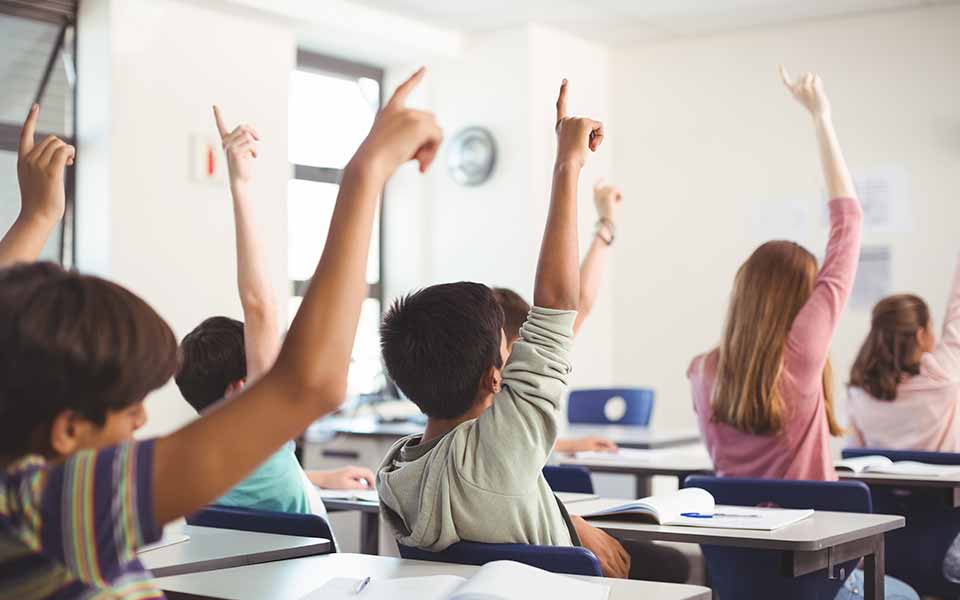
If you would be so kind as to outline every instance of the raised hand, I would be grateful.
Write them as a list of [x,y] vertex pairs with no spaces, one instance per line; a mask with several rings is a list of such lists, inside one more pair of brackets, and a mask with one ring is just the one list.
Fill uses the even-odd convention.
[[425,172],[434,159],[443,138],[443,133],[432,113],[408,108],[404,105],[408,97],[422,79],[426,68],[422,67],[398,88],[377,116],[369,133],[351,162],[357,162],[373,166],[378,176],[384,180],[388,179],[399,166],[409,160],[416,160],[419,164],[420,173]]
[[808,72],[793,80],[783,65],[779,68],[782,81],[796,100],[800,103],[815,117],[829,116],[831,107],[823,88],[823,84],[819,75]]
[[248,182],[252,176],[252,162],[257,156],[256,142],[260,141],[260,136],[252,126],[246,124],[242,124],[229,131],[225,125],[218,106],[214,105],[213,110],[216,124],[227,159],[230,179],[231,184],[244,183]]
[[592,152],[596,151],[604,139],[604,127],[601,122],[586,118],[567,116],[566,98],[568,81],[564,79],[561,85],[556,107],[556,130],[558,138],[557,163],[573,163],[582,167],[585,163],[588,149]]
[[616,214],[622,202],[622,193],[616,186],[604,184],[603,180],[599,180],[594,187],[594,201],[599,219],[606,219],[612,222],[616,221]]
[[21,217],[28,219],[39,219],[49,223],[59,221],[63,216],[65,208],[64,174],[66,166],[74,164],[75,148],[52,135],[48,136],[39,143],[35,143],[34,137],[40,109],[35,103],[29,112],[22,129],[18,152],[17,170],[21,197]]
[[374,473],[365,467],[350,466],[330,471],[314,471],[307,474],[313,483],[319,487],[326,489],[360,490],[367,489],[373,489],[375,478]]

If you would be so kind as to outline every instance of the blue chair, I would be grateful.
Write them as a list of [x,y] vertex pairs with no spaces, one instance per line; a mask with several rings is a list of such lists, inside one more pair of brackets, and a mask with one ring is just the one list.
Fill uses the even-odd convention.
[[[908,583],[920,594],[955,598],[960,596],[960,585],[950,582],[943,577],[942,568],[943,557],[955,537],[960,534],[960,511],[954,507],[952,490],[929,488],[913,488],[873,484],[871,488],[877,512],[904,516],[907,522],[905,528],[889,532],[886,536],[886,572]],[[843,450],[843,458],[882,455],[894,461],[914,461],[931,464],[948,465],[960,465],[960,454],[882,449],[858,449]]]
[[433,552],[398,544],[399,552],[402,558],[479,566],[496,560],[511,560],[556,573],[589,576],[602,576],[600,564],[595,555],[588,549],[581,547],[543,546],[519,544],[494,544],[460,541],[439,552]]
[[194,514],[185,518],[188,524],[198,526],[305,537],[324,538],[331,541],[331,552],[337,552],[333,534],[327,521],[321,517],[313,514],[305,514],[271,511],[232,506],[208,505]]
[[[654,401],[654,391],[650,389],[636,388],[612,388],[608,389],[592,389],[572,390],[569,395],[567,413],[569,423],[590,424],[644,426],[649,425],[652,413]],[[626,411],[620,419],[610,420],[604,411],[609,400],[619,398],[625,402]]]
[[590,494],[595,493],[590,470],[585,467],[573,465],[564,465],[562,466],[545,466],[543,469],[543,474],[546,480],[554,492],[566,492]]
[[[712,587],[722,600],[774,599],[780,600],[833,600],[846,578],[856,568],[858,561],[852,560],[835,567],[834,579],[830,579],[826,569],[795,578],[782,574],[782,557],[779,552],[750,549],[703,545],[702,549],[710,578]],[[727,478],[693,475],[685,480],[684,487],[697,487],[709,491],[719,504],[746,506],[771,504],[784,508],[811,508],[815,510],[872,513],[872,502],[869,488],[861,482],[830,482]]]

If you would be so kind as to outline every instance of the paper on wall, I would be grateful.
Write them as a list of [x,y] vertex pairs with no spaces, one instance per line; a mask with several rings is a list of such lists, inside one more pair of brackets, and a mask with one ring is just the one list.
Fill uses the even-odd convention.
[[850,302],[852,308],[870,310],[881,299],[889,294],[891,289],[892,253],[889,246],[866,246],[861,248],[860,259]]

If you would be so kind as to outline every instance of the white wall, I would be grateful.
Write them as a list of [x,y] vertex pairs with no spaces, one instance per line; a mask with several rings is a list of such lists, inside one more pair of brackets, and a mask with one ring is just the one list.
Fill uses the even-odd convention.
[[[268,20],[237,16],[214,9],[170,0],[91,0],[83,4],[88,18],[80,24],[89,33],[86,55],[81,47],[80,65],[96,64],[109,85],[102,81],[82,98],[109,106],[108,118],[89,120],[80,129],[78,156],[79,201],[82,246],[90,251],[80,253],[80,267],[105,273],[143,297],[172,325],[179,339],[206,317],[217,314],[240,317],[235,280],[235,254],[231,205],[225,185],[199,183],[190,179],[191,134],[215,132],[210,104],[219,103],[229,123],[243,121],[255,124],[264,138],[257,165],[256,196],[261,202],[260,221],[269,250],[268,263],[278,290],[286,290],[286,183],[290,173],[287,158],[287,81],[294,62],[296,44],[292,29]],[[143,434],[166,433],[194,415],[172,382],[148,399],[149,422]],[[85,165],[81,158],[87,150],[107,160]]]
[[[802,199],[820,210],[822,182],[810,120],[785,92],[776,74],[780,61],[794,69],[821,72],[831,99],[839,135],[852,169],[901,164],[909,173],[914,222],[913,232],[894,234],[866,233],[864,244],[890,244],[893,251],[893,288],[921,293],[941,319],[958,244],[960,169],[960,79],[956,78],[960,56],[960,6],[951,6],[860,18],[816,22],[616,51],[611,75],[617,146],[613,167],[629,198],[620,230],[622,243],[614,288],[614,376],[620,382],[653,385],[658,390],[656,425],[693,425],[685,369],[691,357],[717,343],[734,272],[766,234],[750,225],[759,205]],[[833,344],[833,355],[838,384],[846,379],[852,358],[868,328],[868,312],[848,309]],[[820,228],[808,237],[821,255],[825,238]]]

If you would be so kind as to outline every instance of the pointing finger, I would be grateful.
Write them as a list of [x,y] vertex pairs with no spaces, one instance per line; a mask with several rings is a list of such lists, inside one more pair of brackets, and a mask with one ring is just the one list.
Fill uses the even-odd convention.
[[792,90],[792,80],[789,74],[784,66],[780,64],[779,70],[781,78],[784,84],[787,88]]
[[33,104],[30,109],[24,123],[21,133],[18,152],[20,156],[24,156],[33,148],[35,131],[39,113],[39,104]]
[[396,108],[404,106],[407,98],[420,82],[425,74],[426,68],[422,65],[415,73],[398,87],[388,102],[385,108]]
[[218,106],[213,104],[213,110],[218,131],[221,139],[225,138],[229,134],[228,130],[225,125],[223,120]]
[[556,104],[557,117],[556,122],[558,127],[560,123],[567,116],[566,101],[567,87],[568,83],[567,79],[563,79]]

